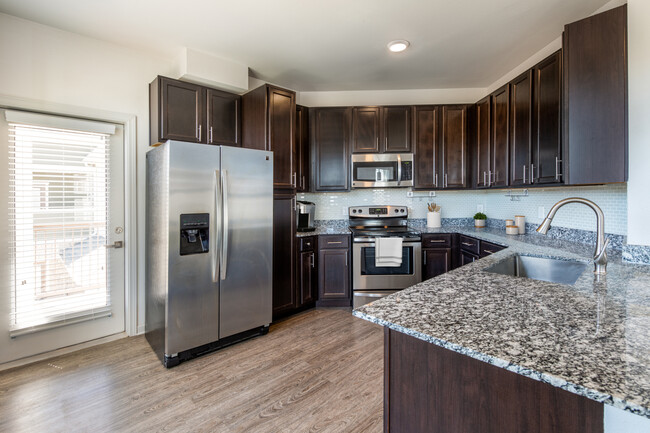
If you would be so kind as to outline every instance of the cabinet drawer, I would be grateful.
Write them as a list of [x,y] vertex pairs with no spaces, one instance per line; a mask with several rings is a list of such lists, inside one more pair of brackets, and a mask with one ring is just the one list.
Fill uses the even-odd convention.
[[313,251],[315,247],[315,238],[314,236],[310,236],[308,237],[302,237],[298,238],[299,240],[299,248],[300,252],[311,251]]
[[345,248],[349,248],[349,235],[323,235],[319,237],[319,248],[322,249]]
[[451,247],[452,243],[452,234],[423,234],[422,239],[422,248],[447,248]]
[[484,257],[502,250],[506,248],[506,247],[488,242],[484,241],[480,241],[480,257]]
[[461,250],[469,252],[478,255],[479,253],[479,240],[468,236],[460,235],[460,246]]

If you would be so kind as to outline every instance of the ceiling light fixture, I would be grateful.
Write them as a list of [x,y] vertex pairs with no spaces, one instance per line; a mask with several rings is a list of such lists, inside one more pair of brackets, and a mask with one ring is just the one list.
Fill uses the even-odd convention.
[[396,40],[389,42],[387,45],[388,49],[392,52],[401,52],[405,50],[410,45],[409,41],[405,40]]

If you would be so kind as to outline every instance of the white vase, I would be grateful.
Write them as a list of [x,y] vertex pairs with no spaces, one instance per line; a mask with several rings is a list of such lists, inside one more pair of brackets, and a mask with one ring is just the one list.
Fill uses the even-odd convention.
[[427,215],[427,227],[430,228],[440,228],[441,226],[441,212],[428,212]]
[[486,220],[480,219],[475,219],[475,227],[485,227],[486,223]]

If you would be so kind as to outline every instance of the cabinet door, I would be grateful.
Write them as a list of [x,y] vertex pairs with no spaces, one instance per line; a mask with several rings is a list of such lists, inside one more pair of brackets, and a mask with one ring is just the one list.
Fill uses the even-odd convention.
[[535,166],[534,183],[558,183],[562,181],[561,172],[561,103],[562,86],[561,81],[561,52],[560,50],[534,67],[535,79],[534,109],[536,114],[533,162]]
[[296,186],[296,162],[294,125],[295,119],[295,94],[292,92],[269,86],[268,91],[268,149],[274,152],[274,187],[280,189],[294,189]]
[[530,70],[521,75],[511,82],[510,130],[510,145],[511,149],[510,162],[511,176],[510,185],[523,185],[531,183],[531,175],[532,141],[532,108],[533,72]]
[[471,263],[478,259],[478,256],[467,252],[465,251],[461,251],[461,266],[462,266],[466,264]]
[[478,188],[488,187],[490,183],[489,175],[491,168],[491,135],[490,131],[491,125],[491,96],[487,96],[476,104],[476,152],[475,156],[476,160],[476,182]]
[[193,142],[205,142],[204,119],[204,94],[203,87],[189,83],[160,77],[161,94],[160,103],[160,140],[177,140]]
[[432,106],[418,106],[414,108],[414,162],[415,166],[414,179],[414,188],[430,189],[437,188],[439,184],[438,161],[439,146],[438,127],[438,107]]
[[492,180],[489,184],[494,187],[500,187],[507,186],[509,181],[508,177],[509,173],[508,167],[509,163],[509,84],[507,84],[492,94],[492,131],[491,174]]
[[442,179],[440,179],[442,188],[465,188],[467,185],[467,143],[466,130],[467,108],[464,104],[459,106],[442,106],[442,142],[441,146],[442,150]]
[[627,181],[628,137],[627,24],[627,4],[565,26],[563,45],[564,60],[563,65],[564,97],[564,138],[565,154],[569,156],[568,161],[564,161],[564,174],[568,176],[568,184],[595,184]]
[[290,194],[274,195],[273,224],[273,317],[275,318],[297,307],[297,300],[294,280],[295,246],[294,238],[295,234],[295,196]]
[[327,304],[328,300],[331,304],[344,305],[349,305],[351,300],[349,265],[349,249],[320,249],[318,258],[319,280],[319,303]]
[[411,107],[407,106],[382,107],[382,144],[384,152],[403,153],[411,153]]
[[447,272],[451,269],[451,256],[452,252],[451,248],[446,248],[442,249],[423,249],[423,280],[429,279]]
[[235,146],[240,146],[241,126],[240,122],[241,98],[240,96],[212,89],[207,89],[206,93],[207,105],[207,121],[206,142],[209,144]]
[[379,138],[380,132],[380,107],[354,107],[352,118],[352,153],[380,153],[380,148]]
[[314,251],[300,252],[298,281],[299,287],[299,294],[300,298],[299,300],[300,306],[312,303],[315,301],[314,285],[313,283],[315,272],[315,255]]
[[297,165],[296,169],[297,175],[297,192],[305,192],[309,191],[309,174],[310,170],[309,145],[309,111],[307,107],[297,106],[296,109],[296,119],[295,128],[296,136],[295,140],[296,152],[296,161]]
[[349,145],[351,108],[317,108],[310,117],[311,153],[314,171],[313,175],[314,183],[314,190],[318,192],[327,191],[349,191],[349,176],[350,156]]

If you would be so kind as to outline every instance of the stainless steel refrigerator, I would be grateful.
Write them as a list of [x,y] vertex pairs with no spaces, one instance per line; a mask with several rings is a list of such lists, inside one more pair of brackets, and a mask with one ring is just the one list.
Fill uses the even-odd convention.
[[165,366],[170,367],[195,356],[267,332],[272,316],[273,152],[222,146],[213,146],[175,141],[168,141],[147,152],[146,246],[146,338]]

